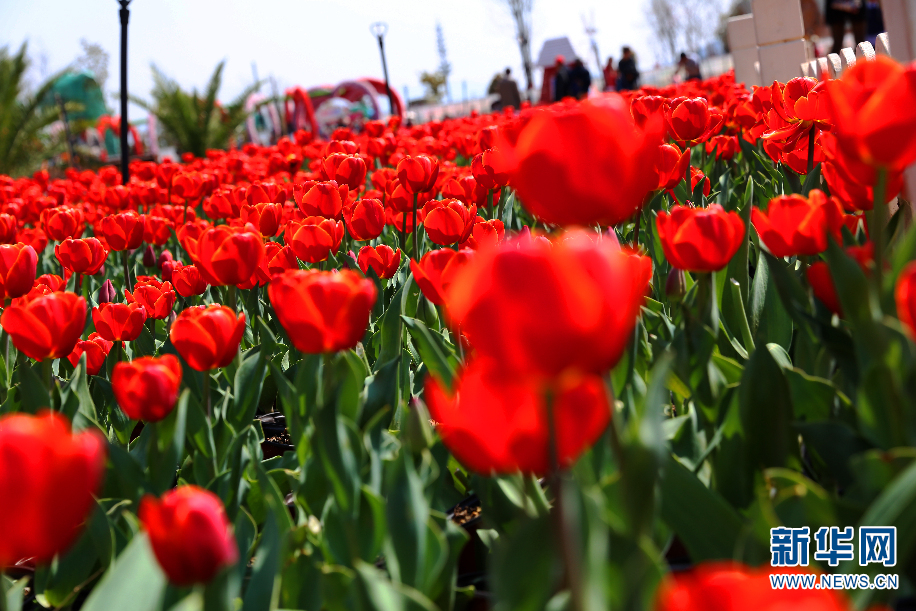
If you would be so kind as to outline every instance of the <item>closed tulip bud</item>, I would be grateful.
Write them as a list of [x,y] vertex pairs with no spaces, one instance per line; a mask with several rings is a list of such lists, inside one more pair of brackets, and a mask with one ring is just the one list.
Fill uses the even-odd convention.
[[102,285],[99,291],[98,299],[98,303],[101,304],[113,302],[117,297],[117,292],[113,284],[109,278]]
[[325,158],[321,166],[322,175],[327,180],[332,180],[341,185],[346,185],[349,190],[358,190],[362,188],[365,182],[367,170],[365,161],[357,155],[351,155],[336,153]]
[[312,354],[328,353],[353,348],[364,337],[369,321],[369,316],[376,299],[376,288],[372,281],[362,277],[355,271],[325,272],[294,270],[275,276],[268,288],[269,298],[280,323],[286,331],[293,345],[302,352]]
[[165,493],[160,500],[148,495],[140,501],[139,518],[148,535],[156,559],[170,581],[177,586],[188,586],[198,583],[208,583],[224,568],[234,565],[238,561],[239,553],[237,544],[221,500],[213,493],[195,486],[183,486]]
[[32,246],[19,243],[11,245],[0,245],[0,298],[17,298],[26,294],[33,288],[37,267],[37,255]]
[[143,252],[142,262],[145,267],[152,267],[157,264],[157,259],[154,251],[152,245],[147,245]]
[[170,340],[181,357],[196,371],[206,371],[227,366],[236,356],[245,327],[245,314],[235,314],[229,307],[214,304],[206,307],[192,307],[182,311],[170,328]]
[[677,300],[683,297],[686,292],[686,277],[684,271],[676,268],[672,268],[667,277],[665,287],[666,296],[673,300]]
[[471,250],[461,250],[457,252],[450,249],[440,249],[426,254],[417,262],[411,259],[410,267],[414,277],[424,296],[432,303],[438,305],[444,305],[446,293],[457,274],[467,263],[474,254]]
[[73,350],[67,358],[72,365],[76,367],[84,353],[87,358],[87,375],[97,375],[104,364],[106,358],[114,344],[110,341],[104,339],[96,332],[90,334],[87,340],[78,341]]
[[82,334],[86,317],[86,302],[82,297],[72,293],[52,292],[26,302],[10,306],[4,309],[0,322],[17,349],[32,359],[39,360],[61,358],[70,354]]
[[703,97],[692,98],[680,97],[669,100],[665,113],[665,117],[668,127],[669,135],[683,147],[690,147],[705,141],[718,132],[724,121],[724,117],[716,109],[710,109],[708,101]]
[[365,246],[359,251],[357,259],[358,265],[364,274],[368,274],[370,267],[380,279],[388,279],[394,276],[400,267],[401,255],[401,249],[393,250],[388,246],[383,244],[375,247]]
[[62,266],[71,272],[87,275],[94,275],[100,271],[107,258],[109,251],[98,238],[90,237],[89,238],[77,239],[66,238],[59,244],[55,246],[55,255]]
[[0,509],[0,522],[3,526],[3,534],[0,538],[0,570],[27,558],[40,565],[48,564],[54,556],[67,550],[80,534],[95,505],[93,496],[100,493],[105,471],[107,445],[104,437],[91,427],[83,432],[72,434],[69,421],[59,413],[45,411],[36,416],[17,413],[0,417]]
[[400,183],[410,194],[431,191],[435,185],[439,170],[438,160],[424,155],[407,156],[397,164],[397,175]]
[[357,201],[351,206],[344,209],[343,216],[348,230],[352,238],[357,241],[368,241],[378,237],[384,229],[386,222],[384,207],[379,199],[365,198]]
[[129,211],[102,217],[99,227],[110,249],[117,251],[133,250],[139,247],[143,241],[145,222],[145,217],[134,211]]
[[[163,250],[158,257],[156,265],[161,270],[166,262],[173,262],[173,257],[170,251],[166,250]],[[168,280],[166,277],[164,280]]]
[[146,422],[156,422],[168,416],[174,408],[178,399],[182,376],[182,369],[178,357],[167,354],[159,358],[145,357],[116,364],[112,372],[112,390],[121,409],[129,418]]
[[2,213],[0,216],[0,244],[8,244],[15,243],[16,239],[18,224],[16,217],[10,214]]
[[135,303],[128,304],[116,303],[104,303],[92,309],[92,319],[98,333],[105,339],[113,342],[132,341],[139,337],[147,317],[147,312],[142,305]]

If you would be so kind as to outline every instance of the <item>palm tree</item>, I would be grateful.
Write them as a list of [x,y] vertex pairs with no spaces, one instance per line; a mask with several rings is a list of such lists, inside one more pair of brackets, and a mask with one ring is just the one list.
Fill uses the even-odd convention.
[[58,109],[53,105],[41,105],[56,80],[57,75],[44,82],[35,92],[30,94],[25,91],[24,76],[29,64],[26,54],[27,46],[25,42],[16,54],[11,56],[8,47],[0,48],[0,174],[15,175],[27,174],[35,170],[41,162],[63,150],[62,138],[55,137],[44,129],[59,118]]
[[181,89],[177,82],[163,74],[156,66],[152,66],[154,85],[151,103],[141,99],[130,98],[136,103],[156,116],[167,138],[173,141],[180,153],[189,152],[199,157],[205,156],[207,149],[227,148],[230,137],[246,119],[248,114],[245,108],[246,99],[257,89],[258,83],[250,86],[228,105],[220,105],[217,100],[225,61],[218,64],[202,97],[195,88],[190,94]]

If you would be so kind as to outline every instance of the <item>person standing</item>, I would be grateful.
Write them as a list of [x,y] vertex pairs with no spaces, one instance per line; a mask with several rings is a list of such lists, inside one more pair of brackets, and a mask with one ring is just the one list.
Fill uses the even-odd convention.
[[565,59],[562,55],[558,55],[555,60],[554,91],[553,101],[557,102],[570,95],[570,72],[565,63]]
[[614,66],[613,57],[609,57],[606,65],[603,70],[604,83],[605,85],[604,91],[615,91],[617,83],[618,73]]
[[512,108],[519,109],[521,105],[521,99],[519,89],[517,83],[511,75],[511,69],[507,67],[505,73],[498,86],[499,91],[501,108],[514,107]]
[[825,20],[830,27],[833,40],[832,53],[839,53],[842,48],[847,22],[851,23],[856,45],[866,40],[866,8],[863,0],[827,0]]
[[622,47],[622,57],[618,64],[618,79],[617,90],[634,90],[638,88],[639,72],[636,67],[636,58],[629,46]]
[[693,58],[689,57],[683,51],[680,55],[680,59],[678,63],[679,69],[683,69],[685,73],[685,80],[689,81],[692,80],[702,80],[699,62]]
[[580,100],[588,96],[588,92],[591,84],[591,76],[589,71],[585,66],[581,59],[577,58],[573,63],[570,73],[570,95]]

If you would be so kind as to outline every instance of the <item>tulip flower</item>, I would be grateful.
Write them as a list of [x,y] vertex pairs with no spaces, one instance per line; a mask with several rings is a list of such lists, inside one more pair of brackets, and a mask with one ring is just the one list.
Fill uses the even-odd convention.
[[315,263],[326,260],[331,253],[337,252],[343,237],[343,224],[332,219],[316,216],[312,216],[299,221],[290,221],[286,229],[284,237],[286,243],[301,261],[309,263]]
[[113,342],[132,341],[138,338],[149,315],[144,306],[138,303],[123,304],[119,303],[102,303],[101,305],[92,309],[92,319],[98,333],[105,339]]
[[27,356],[39,361],[64,357],[70,354],[82,334],[86,318],[86,302],[82,297],[72,293],[52,292],[26,302],[13,305],[4,309],[0,322],[16,348]]
[[149,318],[156,319],[165,319],[171,314],[176,298],[176,294],[170,282],[162,282],[152,277],[144,277],[144,280],[138,279],[133,291],[125,290],[125,296],[128,303],[138,303],[144,307]]
[[364,274],[368,274],[369,267],[373,270],[380,279],[388,279],[394,276],[400,267],[401,255],[400,249],[393,250],[387,245],[382,244],[376,247],[365,246],[358,252],[357,263]]
[[[545,475],[550,471],[550,446],[551,428],[555,436],[557,459],[561,467],[569,466],[602,435],[610,420],[611,410],[604,384],[599,375],[579,373],[571,369],[555,380],[547,381],[535,375],[507,375],[498,362],[485,359],[475,359],[460,372],[453,393],[448,392],[435,377],[427,377],[425,395],[431,416],[437,423],[437,431],[444,443],[459,461],[471,470],[486,476],[520,472],[528,474]],[[548,394],[552,397],[549,413],[546,398]]]
[[686,150],[682,152],[676,145],[664,144],[659,147],[659,154],[656,168],[657,166],[659,176],[658,189],[670,190],[675,188],[681,181],[685,180],[690,160],[690,151]]
[[236,285],[249,279],[263,259],[265,251],[262,236],[248,227],[234,228],[221,225],[204,231],[194,245],[194,250],[189,252],[194,259],[195,264],[210,285]]
[[[835,286],[827,263],[823,261],[818,261],[806,268],[806,276],[815,296],[832,312],[843,318],[843,312],[839,297],[836,293]],[[866,275],[871,275],[870,268],[873,262],[874,245],[871,241],[861,246],[852,246],[845,249],[846,254],[850,256],[855,260]]]
[[466,250],[455,251],[448,249],[442,249],[427,253],[419,262],[410,259],[410,267],[416,282],[424,296],[432,303],[436,305],[444,305],[447,291],[459,270],[471,259],[474,251]]
[[278,319],[294,346],[303,353],[317,354],[351,349],[364,337],[369,321],[369,316],[376,299],[376,288],[371,280],[361,277],[357,272],[346,270],[339,272],[322,272],[306,270],[292,270],[274,277],[268,288],[268,294]]
[[266,269],[267,268],[266,280],[275,275],[291,269],[299,269],[299,263],[295,254],[289,246],[282,246],[275,242],[267,243]]
[[409,193],[414,194],[431,191],[435,185],[439,170],[439,164],[437,160],[424,155],[407,156],[399,162],[397,168],[398,181]]
[[347,186],[349,190],[360,190],[364,187],[367,170],[365,161],[357,155],[350,155],[339,153],[328,155],[322,162],[320,169],[325,180],[334,181],[338,184]]
[[108,256],[109,250],[98,238],[90,237],[81,239],[66,238],[59,244],[55,246],[55,255],[63,267],[73,273],[88,275],[94,275],[100,271]]
[[178,294],[185,298],[203,294],[208,287],[208,283],[202,276],[199,269],[194,265],[187,265],[185,266],[173,267],[171,284]]
[[48,564],[57,554],[65,552],[79,536],[95,505],[94,496],[100,492],[105,471],[107,445],[104,437],[91,427],[81,433],[73,434],[68,420],[59,413],[45,411],[35,416],[19,413],[0,416],[0,509],[0,521],[3,531],[0,541],[0,570],[27,558],[40,565]]
[[141,501],[138,515],[147,534],[156,559],[170,581],[178,587],[210,582],[220,570],[233,565],[238,561],[239,551],[232,529],[221,500],[213,493],[195,486],[182,486],[165,493],[160,500],[146,495]]
[[117,292],[110,279],[105,281],[99,289],[98,298],[97,300],[99,304],[114,302],[117,297]]
[[33,247],[22,243],[0,245],[0,299],[10,299],[20,297],[28,293],[34,284],[37,267],[37,255]]
[[55,241],[60,242],[68,238],[79,239],[83,232],[85,227],[83,216],[79,209],[63,207],[59,207],[42,211],[41,218],[44,231],[50,239]]
[[118,251],[133,250],[139,247],[143,241],[145,225],[145,217],[133,211],[128,211],[103,217],[100,222],[101,235],[105,238],[106,242],[111,250]]
[[660,119],[650,123],[645,130],[636,127],[631,119],[627,102],[616,94],[593,101],[589,100],[562,110],[540,110],[515,134],[502,134],[498,149],[501,160],[524,207],[547,223],[563,225],[614,225],[631,218],[643,203],[648,193],[658,188],[658,175],[655,165],[662,136]]
[[447,291],[445,303],[449,319],[467,338],[476,351],[493,359],[506,371],[522,374],[538,373],[554,377],[569,368],[600,375],[616,364],[632,336],[651,274],[651,261],[645,256],[632,257],[610,242],[595,243],[586,233],[573,232],[551,246],[540,241],[522,239],[506,243],[495,249],[478,253],[456,277]]
[[350,235],[355,241],[368,241],[380,236],[385,226],[385,209],[380,200],[372,198],[365,198],[357,201],[351,206],[344,209],[343,216]]
[[75,367],[80,361],[81,356],[85,354],[87,358],[87,375],[98,375],[114,343],[105,339],[95,331],[89,335],[88,340],[82,340],[78,341],[72,352],[67,357],[70,363]]
[[39,228],[21,228],[18,233],[16,241],[30,245],[35,251],[38,254],[42,253],[48,245],[48,236]]
[[665,256],[672,266],[686,271],[701,272],[715,271],[723,269],[740,247],[746,237],[744,223],[735,212],[727,212],[716,203],[704,208],[695,208],[683,206],[674,206],[669,213],[661,211],[656,220],[659,236]]
[[445,246],[466,240],[472,231],[476,217],[477,207],[473,205],[469,208],[457,199],[446,199],[442,200],[431,200],[424,206],[421,220],[429,238],[433,243]]
[[765,213],[754,207],[752,211],[752,222],[761,239],[775,257],[785,257],[797,255],[814,255],[826,250],[828,234],[832,234],[836,240],[840,240],[840,231],[843,221],[843,209],[835,198],[828,198],[821,190],[813,189],[807,198],[797,194],[780,196],[771,200]]
[[161,246],[167,243],[171,236],[171,223],[168,219],[156,216],[146,215],[144,224],[143,241],[152,245]]
[[112,372],[112,390],[121,409],[129,418],[146,422],[157,422],[168,416],[175,407],[179,394],[182,377],[182,369],[178,358],[173,355],[167,354],[158,358],[144,357],[116,364]]
[[477,155],[472,159],[471,170],[476,183],[484,189],[491,190],[503,187],[508,184],[509,176],[501,162],[498,151],[488,149]]
[[190,307],[180,313],[171,327],[170,340],[181,357],[195,370],[204,372],[229,365],[238,353],[240,343],[245,327],[245,314],[237,314],[226,306],[214,304],[204,307]]
[[307,183],[301,186],[297,185],[294,189],[295,200],[302,214],[308,217],[318,216],[330,219],[336,219],[340,217],[343,206],[348,200],[349,192],[347,185],[340,185],[334,180],[315,183]]
[[241,223],[250,223],[255,227],[257,227],[262,236],[268,237],[277,235],[282,222],[283,210],[281,205],[274,203],[260,203],[253,205],[245,205],[241,211]]
[[12,214],[2,213],[0,216],[0,244],[11,244],[16,242],[18,224],[17,220]]
[[916,336],[916,262],[910,262],[903,270],[897,280],[895,291],[895,299],[898,318],[910,332],[912,335]]
[[630,112],[636,124],[641,128],[646,126],[652,116],[663,116],[664,112],[666,99],[664,97],[653,95],[642,95],[644,96],[634,97],[630,104]]
[[668,101],[665,116],[670,137],[676,141],[682,147],[690,147],[704,142],[717,133],[723,124],[724,118],[718,111],[709,108],[709,102],[704,98],[692,98],[680,97]]
[[825,83],[812,78],[798,77],[790,80],[784,85],[775,81],[771,87],[772,110],[765,118],[768,129],[762,136],[763,139],[781,143],[792,146],[802,138],[811,134],[811,130],[831,130],[825,92]]
[[772,587],[771,575],[804,573],[805,569],[762,567],[754,569],[738,563],[726,562],[701,563],[690,570],[670,574],[658,589],[654,609],[658,611],[733,611],[749,608],[761,611],[778,611],[790,609],[804,609],[822,611],[848,611],[854,607],[843,592],[827,589],[784,589]]
[[504,223],[498,219],[485,220],[481,217],[476,217],[471,233],[465,241],[461,243],[461,248],[469,248],[473,250],[484,248],[494,247],[502,241],[505,235]]

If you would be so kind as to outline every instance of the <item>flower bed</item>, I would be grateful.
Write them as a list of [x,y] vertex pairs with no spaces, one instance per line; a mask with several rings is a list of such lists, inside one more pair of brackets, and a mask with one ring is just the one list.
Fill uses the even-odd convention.
[[[916,159],[915,71],[879,57],[826,84],[803,78],[749,92],[725,78],[409,127],[371,122],[359,135],[340,128],[327,143],[301,131],[271,147],[246,146],[176,163],[133,163],[127,186],[114,169],[0,180],[0,272],[5,300],[0,377],[0,607],[111,609],[609,609],[859,608],[901,602],[913,588],[916,539],[916,343],[916,236],[908,203],[898,199],[902,171]],[[899,588],[778,589],[771,576],[813,572],[875,580],[892,573]],[[895,563],[864,542],[855,563],[844,526],[864,539],[870,527],[895,527]]]

